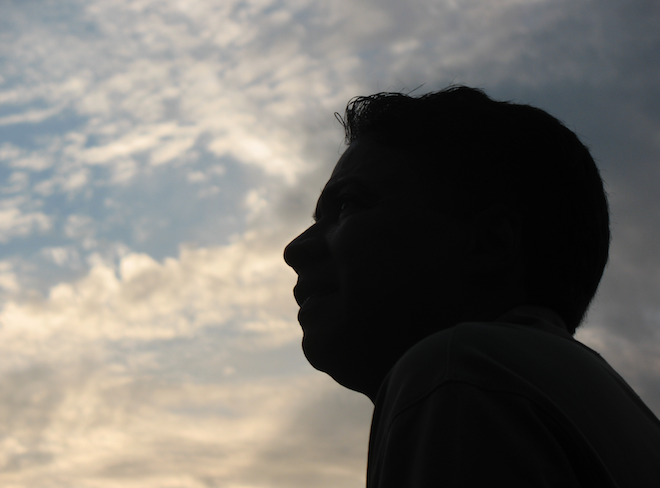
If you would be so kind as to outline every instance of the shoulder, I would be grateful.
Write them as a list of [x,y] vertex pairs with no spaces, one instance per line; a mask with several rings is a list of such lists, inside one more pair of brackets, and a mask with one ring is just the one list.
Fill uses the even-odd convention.
[[[476,486],[486,483],[499,472],[503,480],[508,473],[514,473],[521,481],[508,486],[533,486],[538,480],[533,473],[551,474],[541,465],[547,459],[557,459],[556,452],[546,452],[556,446],[549,437],[545,413],[529,395],[530,382],[519,380],[526,367],[520,359],[502,360],[514,356],[521,344],[552,339],[553,335],[534,337],[537,332],[521,325],[500,323],[464,323],[429,336],[414,346],[399,360],[384,383],[376,403],[370,442],[370,476],[372,480],[389,480],[382,486],[427,486],[459,476],[470,476]],[[554,466],[551,475],[565,481],[571,477],[565,470]],[[532,477],[528,479],[518,466],[512,467],[510,462],[522,460]],[[471,465],[476,461],[484,470],[472,470]],[[441,462],[445,467],[442,474],[436,469]],[[569,482],[561,486],[575,486]]]
[[[393,482],[381,486],[429,486],[438,476],[437,465],[442,461],[449,473],[475,474],[482,471],[472,469],[473,459],[494,461],[492,473],[499,469],[503,477],[520,473],[519,465],[529,466],[528,472],[547,482],[548,476],[558,476],[556,486],[571,486],[561,480],[573,476],[589,480],[594,476],[603,482],[592,486],[614,486],[612,479],[631,480],[629,486],[655,486],[647,480],[657,480],[657,466],[646,461],[659,454],[660,422],[619,375],[596,353],[538,314],[539,321],[532,321],[528,312],[524,321],[513,322],[463,323],[427,337],[408,350],[395,365],[381,387],[375,406],[369,454],[371,480],[395,479],[399,475],[422,476],[423,483]],[[534,486],[539,483],[526,481],[506,486]]]
[[554,333],[527,325],[499,322],[466,322],[428,336],[408,350],[395,365],[382,386],[379,398],[396,398],[399,406],[417,401],[446,384],[459,382],[490,390],[521,391],[536,390],[544,377],[555,377],[561,367],[559,363],[569,357],[579,357],[581,361],[602,361],[596,354],[575,341],[567,334]]

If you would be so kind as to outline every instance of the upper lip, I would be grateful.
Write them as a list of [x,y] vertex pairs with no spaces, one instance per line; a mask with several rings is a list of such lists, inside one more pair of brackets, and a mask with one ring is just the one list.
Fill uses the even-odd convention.
[[300,307],[309,298],[314,295],[319,295],[328,294],[334,291],[337,288],[331,285],[326,282],[318,280],[300,279],[299,280],[293,291],[295,299]]

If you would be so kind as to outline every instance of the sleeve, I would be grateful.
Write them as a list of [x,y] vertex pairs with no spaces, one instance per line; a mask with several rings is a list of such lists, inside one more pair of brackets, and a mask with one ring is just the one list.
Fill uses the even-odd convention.
[[486,390],[466,383],[445,383],[422,399],[400,411],[389,420],[378,437],[379,443],[371,446],[368,488],[427,488],[431,487],[454,488],[492,487],[523,488],[535,487],[570,488],[583,486],[578,480],[565,451],[540,411],[529,400],[512,393]]

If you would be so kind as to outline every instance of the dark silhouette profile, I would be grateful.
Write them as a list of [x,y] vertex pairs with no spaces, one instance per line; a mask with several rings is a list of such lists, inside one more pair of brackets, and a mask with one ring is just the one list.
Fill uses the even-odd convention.
[[303,350],[309,362],[344,386],[367,395],[375,404],[369,448],[367,487],[377,488],[476,487],[660,487],[660,422],[621,377],[599,355],[573,338],[596,292],[607,261],[610,238],[608,204],[599,171],[588,150],[571,130],[542,110],[526,105],[495,101],[478,89],[456,86],[418,97],[386,92],[351,100],[343,120],[347,145],[317,203],[313,225],[286,247],[285,260],[300,275],[294,291],[303,333]]

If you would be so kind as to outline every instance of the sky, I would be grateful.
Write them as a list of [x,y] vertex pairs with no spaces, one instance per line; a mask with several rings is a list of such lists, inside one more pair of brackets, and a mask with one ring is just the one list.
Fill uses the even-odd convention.
[[0,0],[0,485],[7,488],[235,488],[364,486],[372,405],[366,397],[344,389],[306,363],[300,347],[301,334],[292,293],[297,276],[282,262],[283,247],[310,224],[315,201],[343,149],[343,131],[334,116],[351,97],[383,91],[428,92],[456,83],[483,88],[491,97],[539,106],[565,122],[589,146],[602,171],[611,204],[613,239],[610,260],[595,302],[577,338],[604,355],[658,416],[660,407],[660,199],[657,188],[660,181],[660,4],[655,0],[189,0]]

